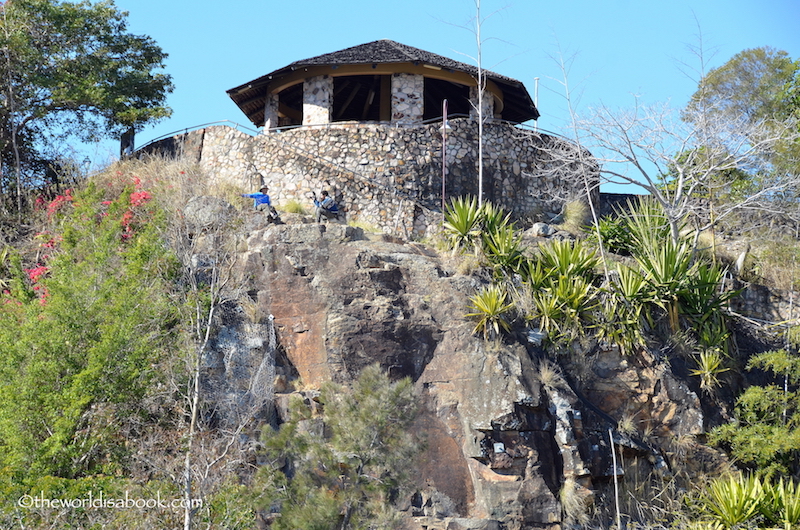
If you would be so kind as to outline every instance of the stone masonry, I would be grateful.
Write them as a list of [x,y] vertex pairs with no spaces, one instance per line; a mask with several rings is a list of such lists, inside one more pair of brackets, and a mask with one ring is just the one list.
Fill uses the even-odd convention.
[[[446,177],[442,183],[442,136],[439,123],[409,127],[399,127],[382,124],[338,123],[320,127],[304,127],[253,136],[226,126],[214,126],[186,133],[149,146],[147,150],[180,153],[198,162],[212,178],[251,191],[268,184],[274,202],[279,205],[293,199],[310,206],[309,193],[328,189],[345,211],[348,219],[357,220],[393,235],[409,238],[422,236],[440,224],[443,191],[446,199],[477,194],[477,126],[473,119],[459,118],[449,121],[452,128],[447,134]],[[566,199],[586,198],[582,186],[574,186],[575,162],[578,158],[574,146],[554,137],[535,133],[503,122],[489,121],[484,128],[484,198],[521,218],[535,218],[544,212],[558,212]],[[567,159],[563,156],[565,144],[575,152]],[[325,93],[324,80],[320,80],[318,95]],[[591,178],[598,179],[595,169]]]
[[392,122],[398,125],[405,126],[421,124],[424,110],[424,102],[423,98],[424,88],[424,76],[411,74],[395,73],[392,77],[391,97],[392,107]]
[[332,106],[333,88],[333,80],[328,74],[307,79],[303,84],[303,125],[309,125],[326,124],[330,122],[330,110]]

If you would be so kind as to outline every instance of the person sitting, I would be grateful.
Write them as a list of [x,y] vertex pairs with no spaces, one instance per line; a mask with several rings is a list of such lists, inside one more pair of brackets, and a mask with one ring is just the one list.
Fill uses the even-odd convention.
[[267,191],[269,191],[267,185],[260,188],[259,192],[250,194],[243,194],[240,196],[254,199],[254,209],[260,211],[267,212],[267,220],[277,224],[281,222],[277,210],[271,205],[271,201]]
[[328,191],[321,191],[321,200],[314,199],[314,203],[316,207],[316,212],[315,214],[317,223],[322,222],[323,217],[327,219],[334,218],[338,220],[338,215],[339,213],[338,206],[334,200],[329,195]]

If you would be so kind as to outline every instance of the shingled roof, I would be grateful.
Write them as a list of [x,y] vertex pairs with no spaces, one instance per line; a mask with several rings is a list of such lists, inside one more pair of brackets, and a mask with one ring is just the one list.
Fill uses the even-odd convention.
[[[256,117],[260,111],[263,119],[263,105],[269,85],[299,69],[316,66],[326,66],[337,67],[348,65],[407,63],[429,65],[453,72],[464,72],[477,79],[478,67],[393,41],[384,39],[297,61],[244,84],[226,91],[235,103],[258,125]],[[539,112],[522,82],[484,69],[483,74],[502,89],[504,98],[504,106],[503,119],[517,123],[539,118]]]

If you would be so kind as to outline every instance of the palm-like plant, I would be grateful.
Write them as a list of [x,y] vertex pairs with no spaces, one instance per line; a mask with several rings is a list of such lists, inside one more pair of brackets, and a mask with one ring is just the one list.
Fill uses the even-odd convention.
[[549,285],[552,279],[553,270],[545,265],[542,260],[535,257],[531,258],[523,258],[520,262],[516,272],[519,274],[523,282],[529,286],[531,290],[536,290]]
[[521,237],[517,234],[512,225],[504,224],[491,231],[487,231],[482,234],[483,247],[485,256],[500,274],[514,272],[518,271],[524,258],[522,250]]
[[513,228],[515,224],[511,222],[511,213],[506,213],[503,208],[495,206],[489,202],[484,202],[479,210],[482,217],[484,232],[491,233],[509,227]]
[[760,511],[767,520],[776,525],[782,525],[785,530],[790,530],[795,527],[800,523],[800,486],[789,479],[785,480],[782,476],[777,483],[765,485],[764,490],[764,497],[760,506]]
[[635,254],[635,258],[645,279],[654,290],[655,302],[665,310],[668,316],[670,328],[673,332],[679,331],[679,303],[680,295],[686,291],[689,277],[693,274],[692,252],[687,242],[683,241],[676,244],[671,239],[667,239],[652,247],[644,248]]
[[719,375],[729,369],[723,366],[723,357],[719,349],[713,348],[707,348],[702,351],[696,356],[697,368],[690,371],[691,375],[700,377],[700,388],[706,392],[710,392],[719,385]]
[[539,246],[542,261],[544,266],[553,270],[557,275],[566,277],[575,276],[582,276],[592,280],[595,275],[595,268],[600,264],[600,260],[594,251],[587,248],[579,241],[561,241],[555,240]]
[[764,497],[764,487],[760,479],[753,475],[745,476],[736,474],[714,480],[706,488],[701,494],[699,498],[701,509],[728,529],[752,519],[758,515],[760,506]]
[[618,345],[623,354],[629,353],[635,348],[645,344],[643,311],[647,303],[652,301],[652,293],[644,277],[635,270],[623,265],[620,265],[610,284],[603,292],[603,318],[598,327],[601,336]]
[[466,318],[476,318],[477,322],[472,333],[482,333],[485,339],[499,336],[501,330],[510,331],[510,323],[507,317],[514,308],[513,302],[508,301],[507,292],[496,283],[483,288],[470,299],[470,308],[472,312],[465,314]]
[[466,248],[471,247],[477,250],[477,245],[481,231],[481,223],[483,216],[482,209],[478,207],[477,199],[460,197],[452,200],[445,213],[444,230],[448,237],[451,247],[455,253]]
[[534,317],[539,319],[540,329],[547,334],[551,342],[570,341],[581,336],[585,327],[593,325],[595,318],[595,312],[599,307],[599,301],[597,297],[597,289],[581,276],[560,276],[549,286],[534,294]]

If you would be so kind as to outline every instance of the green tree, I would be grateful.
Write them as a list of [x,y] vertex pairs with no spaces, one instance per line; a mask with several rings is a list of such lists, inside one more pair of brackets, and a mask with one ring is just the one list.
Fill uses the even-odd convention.
[[745,116],[750,123],[767,118],[782,119],[796,114],[800,109],[790,96],[792,89],[796,89],[797,76],[800,66],[790,58],[787,52],[766,46],[741,51],[721,66],[710,71],[703,77],[689,104],[689,109],[695,109],[699,107],[730,116],[733,121]]
[[[793,61],[787,52],[767,46],[740,51],[723,65],[708,72],[701,80],[684,113],[684,118],[701,128],[706,137],[697,154],[682,154],[698,166],[716,167],[709,154],[719,151],[712,146],[726,143],[726,135],[748,130],[749,139],[755,143],[779,131],[779,139],[771,144],[771,148],[763,150],[756,157],[765,163],[719,168],[708,181],[712,199],[727,200],[741,200],[746,196],[757,194],[762,190],[771,190],[766,197],[773,204],[795,196],[796,181],[800,173],[800,141],[797,134],[800,130],[796,122],[800,115],[800,102],[797,97],[798,85],[800,81],[800,61]],[[734,187],[734,196],[728,196],[728,187]]]
[[800,469],[800,393],[797,386],[800,381],[800,358],[782,349],[757,355],[749,362],[749,368],[765,370],[775,376],[775,383],[751,386],[736,400],[735,421],[712,430],[710,440],[728,449],[733,457],[743,465],[769,474],[776,473],[780,474],[797,473]]
[[13,0],[0,4],[0,92],[0,147],[4,164],[13,163],[14,172],[2,172],[15,175],[15,183],[1,182],[4,195],[10,187],[16,188],[17,208],[21,208],[21,194],[26,183],[23,179],[28,163],[59,138],[76,137],[86,142],[140,128],[145,124],[169,116],[171,111],[165,104],[166,96],[174,89],[170,76],[160,72],[167,56],[150,37],[130,34],[126,30],[127,13],[118,11],[112,0],[71,2],[52,0]]
[[407,482],[408,464],[420,445],[408,431],[417,409],[412,384],[407,378],[392,383],[376,364],[364,369],[350,390],[337,385],[325,385],[319,399],[323,408],[322,415],[314,418],[302,403],[294,402],[295,417],[276,432],[268,428],[264,437],[268,463],[260,470],[259,485],[272,500],[272,507],[280,509],[280,516],[274,525],[276,529],[308,529],[397,528],[397,514],[391,507],[391,502]]

